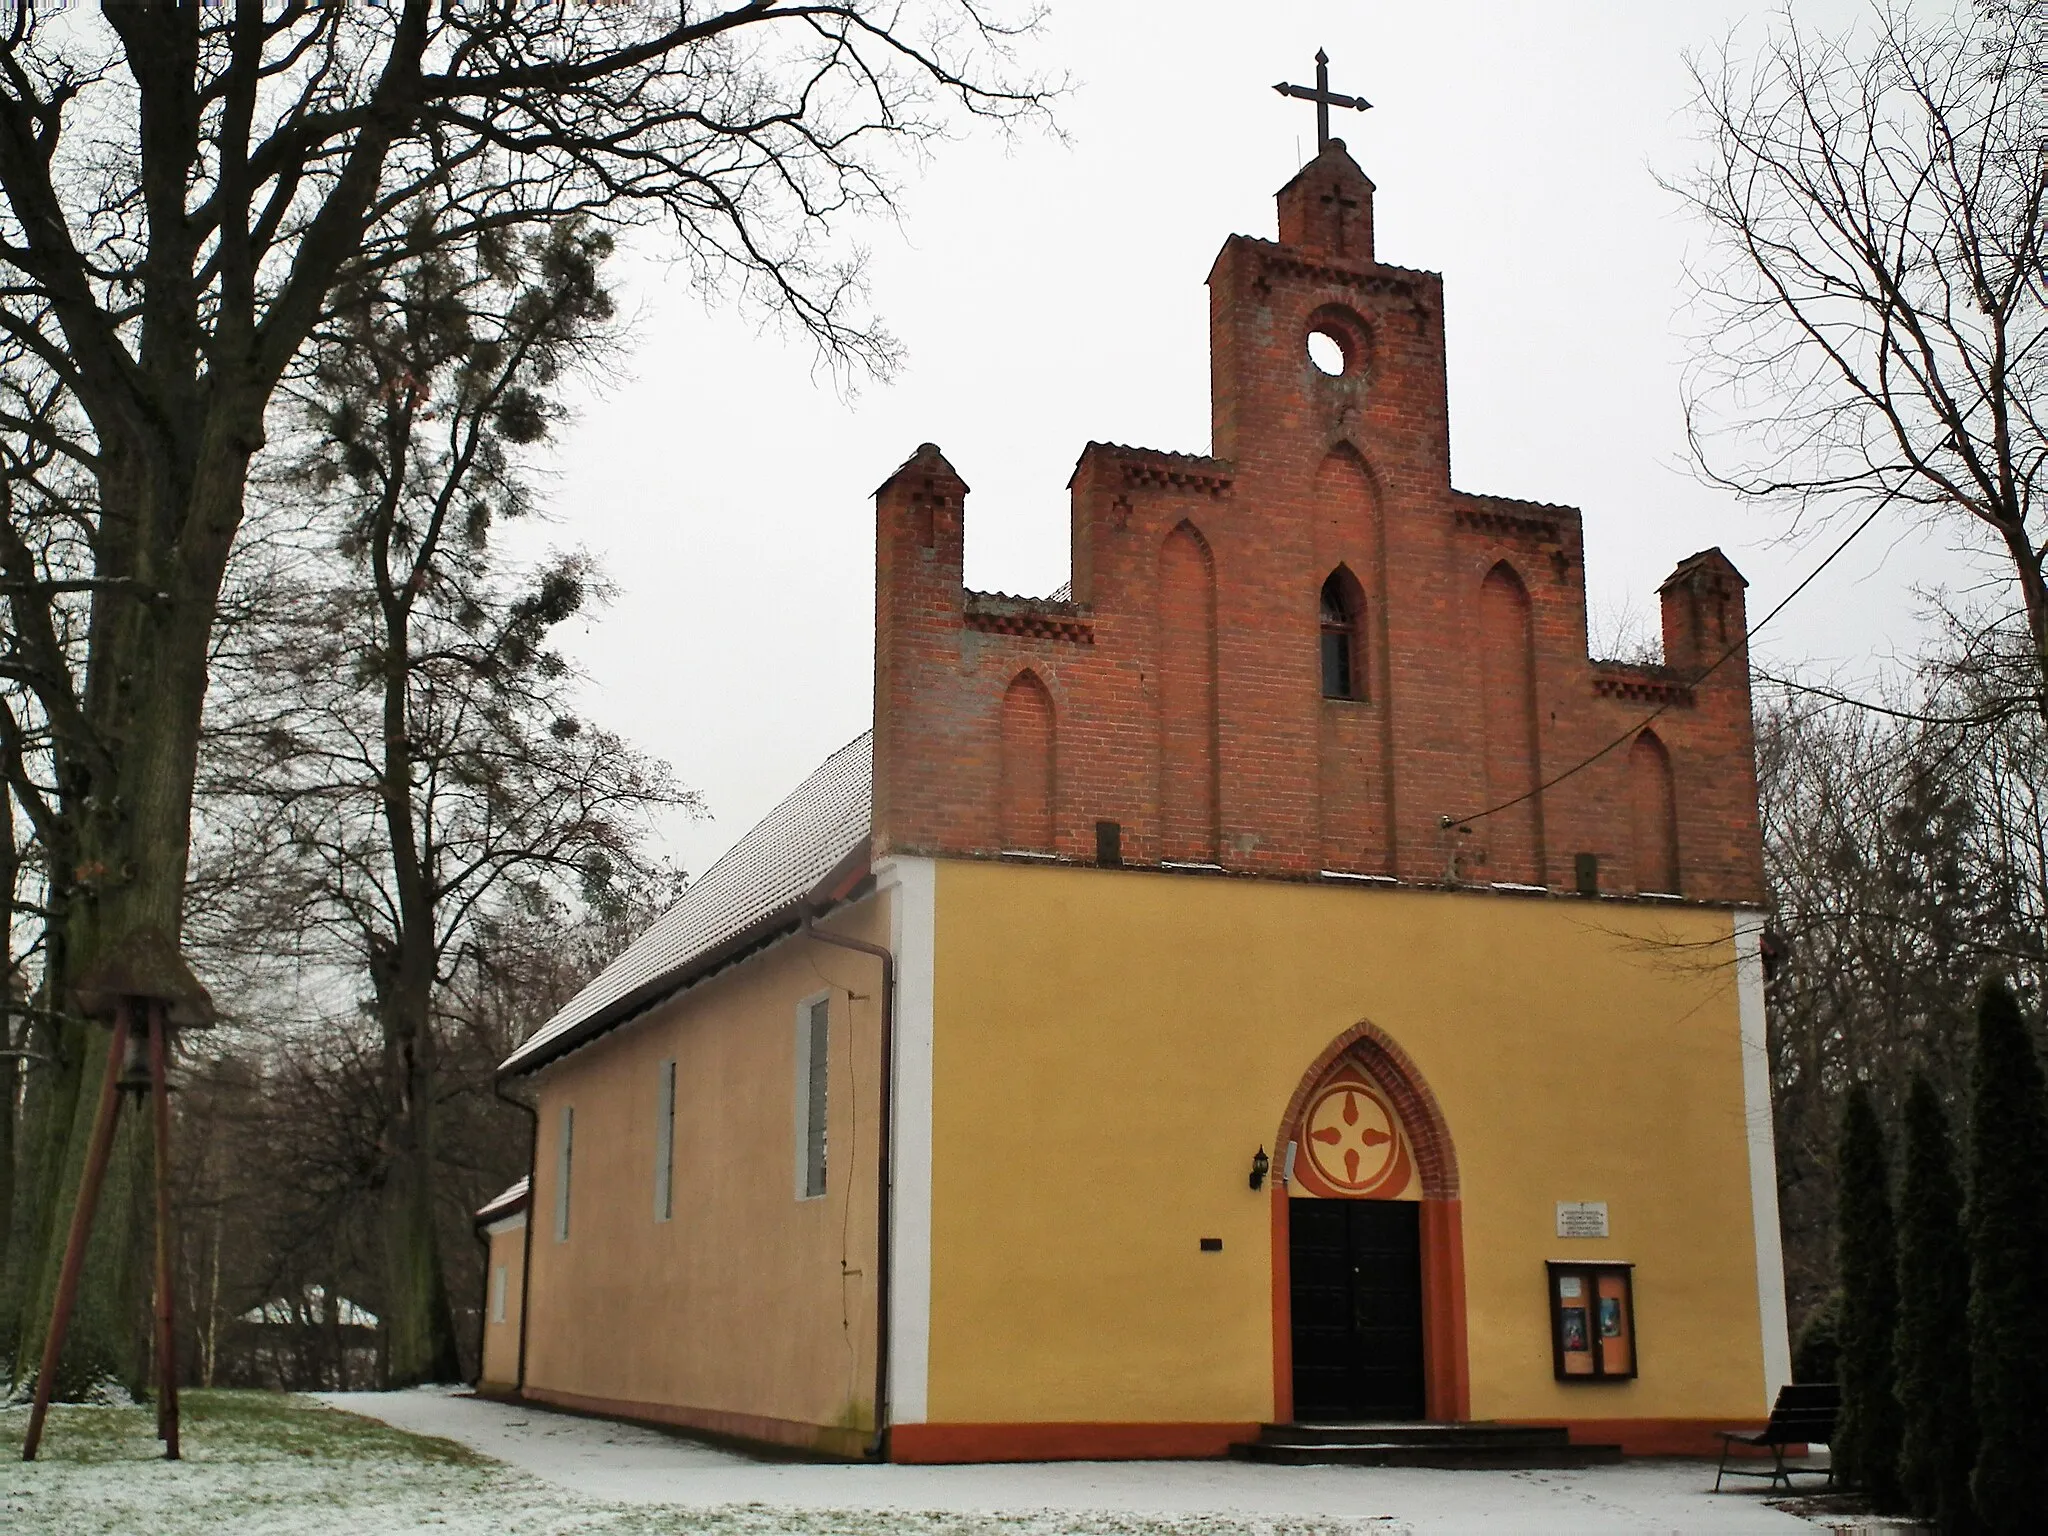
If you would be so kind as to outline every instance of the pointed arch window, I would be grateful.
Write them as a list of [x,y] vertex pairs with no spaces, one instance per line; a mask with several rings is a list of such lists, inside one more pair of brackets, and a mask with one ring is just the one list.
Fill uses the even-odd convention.
[[1340,567],[1323,584],[1320,599],[1320,667],[1322,696],[1334,699],[1364,699],[1364,659],[1361,653],[1360,636],[1363,599],[1348,571]]

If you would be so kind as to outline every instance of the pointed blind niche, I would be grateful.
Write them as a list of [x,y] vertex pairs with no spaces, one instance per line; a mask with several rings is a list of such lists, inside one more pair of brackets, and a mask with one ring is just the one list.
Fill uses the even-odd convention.
[[1049,853],[1054,851],[1056,764],[1056,733],[1054,705],[1048,690],[1033,671],[1020,672],[1006,691],[1001,709],[1000,834],[1004,851]]

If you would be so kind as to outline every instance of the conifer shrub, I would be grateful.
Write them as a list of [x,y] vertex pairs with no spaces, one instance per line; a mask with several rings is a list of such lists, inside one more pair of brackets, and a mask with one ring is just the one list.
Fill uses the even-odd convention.
[[1794,1345],[1792,1364],[1794,1382],[1802,1384],[1836,1383],[1839,1379],[1839,1344],[1840,1296],[1837,1291],[1811,1313],[1801,1327]]
[[1970,1268],[1968,1323],[1973,1397],[1979,1440],[1970,1488],[1977,1514],[1995,1536],[2048,1529],[2048,1085],[2016,1000],[2004,983],[1992,982],[1981,996],[1972,1086],[1967,1248]]
[[1902,1172],[1897,1220],[1899,1305],[1896,1352],[1896,1389],[1903,1418],[1898,1481],[1909,1509],[1947,1534],[1973,1530],[1968,1476],[1977,1450],[1965,1321],[1969,1302],[1969,1261],[1963,1238],[1963,1201],[1948,1118],[1931,1083],[1916,1073],[1906,1102]]
[[1837,1257],[1842,1299],[1839,1329],[1839,1371],[1842,1405],[1833,1452],[1838,1478],[1864,1491],[1881,1512],[1900,1506],[1897,1473],[1902,1418],[1895,1392],[1895,1345],[1898,1315],[1897,1256],[1886,1141],[1866,1087],[1857,1083],[1847,1096],[1838,1151]]

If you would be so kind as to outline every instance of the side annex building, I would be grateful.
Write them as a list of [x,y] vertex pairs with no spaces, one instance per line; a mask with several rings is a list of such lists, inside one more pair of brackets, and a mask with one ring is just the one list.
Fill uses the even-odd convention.
[[1789,1369],[1764,1034],[1761,860],[1742,578],[1716,549],[1681,560],[1661,588],[1663,665],[1590,660],[1579,513],[1451,488],[1441,278],[1375,258],[1372,184],[1336,140],[1278,193],[1279,240],[1230,237],[1211,271],[1212,455],[1089,444],[1072,475],[1072,586],[1047,600],[963,588],[964,482],[935,446],[924,445],[878,490],[874,729],[835,753],[500,1069],[539,1114],[531,1177],[478,1214],[491,1242],[483,1388],[529,1400],[833,1454],[921,1461],[1219,1455],[1277,1423],[1348,1420],[1541,1423],[1636,1454],[1708,1452],[1719,1426],[1760,1422]]

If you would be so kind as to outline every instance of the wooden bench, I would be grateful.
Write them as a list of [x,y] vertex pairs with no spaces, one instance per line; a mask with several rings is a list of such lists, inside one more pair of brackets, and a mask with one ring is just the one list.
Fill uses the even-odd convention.
[[[1765,1428],[1760,1432],[1726,1430],[1718,1432],[1724,1444],[1714,1490],[1719,1493],[1724,1476],[1730,1475],[1768,1478],[1774,1487],[1780,1484],[1790,1491],[1792,1471],[1826,1471],[1829,1487],[1833,1482],[1832,1455],[1827,1469],[1786,1466],[1785,1457],[1787,1446],[1833,1442],[1840,1403],[1839,1386],[1832,1383],[1791,1384],[1781,1387]],[[1767,1470],[1754,1470],[1729,1463],[1735,1445],[1770,1449],[1774,1464]]]

